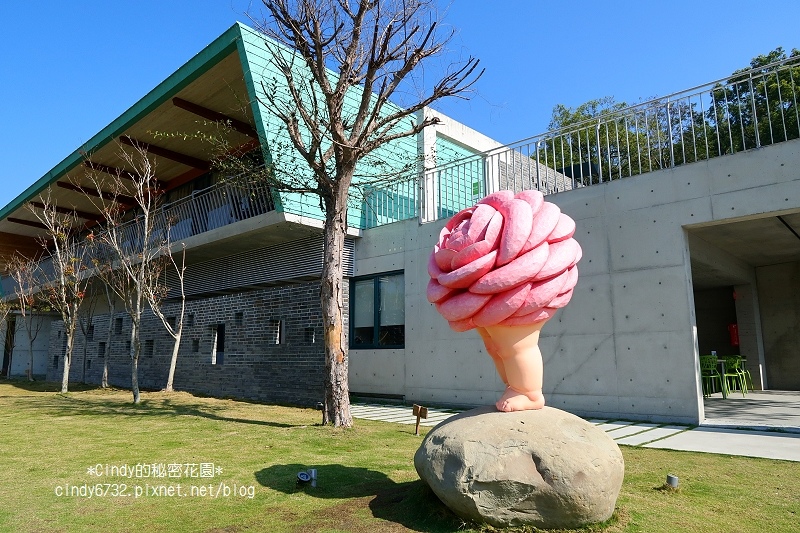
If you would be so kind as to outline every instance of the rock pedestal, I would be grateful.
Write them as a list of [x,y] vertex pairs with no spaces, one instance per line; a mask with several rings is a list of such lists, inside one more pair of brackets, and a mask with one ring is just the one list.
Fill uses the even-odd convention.
[[528,525],[544,528],[573,528],[603,521],[611,518],[624,476],[624,461],[618,446],[605,432],[576,416],[554,408],[502,413],[490,406],[463,413],[440,424],[427,435],[415,455],[414,462],[419,475],[451,510],[463,518],[500,527]]

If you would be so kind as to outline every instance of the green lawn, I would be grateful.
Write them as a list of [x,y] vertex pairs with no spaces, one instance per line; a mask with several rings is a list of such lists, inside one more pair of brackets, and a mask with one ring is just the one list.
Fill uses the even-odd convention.
[[[126,390],[83,390],[65,395],[55,393],[52,385],[0,380],[0,531],[129,531],[133,532],[346,531],[476,531],[449,513],[417,478],[412,458],[422,438],[413,435],[413,426],[356,420],[355,429],[341,430],[320,426],[317,411],[191,396],[185,393],[144,393],[142,403],[134,407]],[[798,531],[800,527],[800,463],[623,447],[627,470],[615,517],[605,526],[591,530],[607,532],[714,531]],[[297,472],[316,467],[319,479],[317,488],[296,487]],[[660,488],[668,472],[680,476],[680,490],[668,492]],[[105,476],[107,467],[134,466],[132,477]]]

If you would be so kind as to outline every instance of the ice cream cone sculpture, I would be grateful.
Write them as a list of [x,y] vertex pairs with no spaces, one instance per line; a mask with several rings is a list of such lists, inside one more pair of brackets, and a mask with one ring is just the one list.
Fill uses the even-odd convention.
[[501,411],[540,409],[545,403],[542,393],[543,367],[538,341],[542,326],[559,309],[569,302],[578,279],[577,263],[581,257],[581,248],[573,238],[576,223],[553,204],[545,201],[539,191],[524,191],[515,195],[510,191],[499,191],[486,197],[475,206],[458,212],[442,230],[429,260],[428,271],[431,278],[427,290],[428,299],[456,331],[478,330],[501,378],[507,389],[495,406]]

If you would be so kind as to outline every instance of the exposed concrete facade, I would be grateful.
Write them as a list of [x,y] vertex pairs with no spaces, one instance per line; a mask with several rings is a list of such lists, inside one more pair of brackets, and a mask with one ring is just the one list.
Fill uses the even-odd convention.
[[[10,313],[9,320],[0,322],[0,362],[9,377],[27,377],[33,360],[33,368],[32,373],[34,377],[44,376],[47,372],[49,345],[50,341],[49,337],[50,327],[55,317],[50,314],[38,314],[26,319],[17,311]],[[8,331],[8,325],[13,323],[14,329],[13,333]],[[29,328],[31,332],[30,337],[28,332]],[[31,336],[33,341],[31,345]]]
[[766,373],[766,380],[770,388],[784,390],[800,390],[800,357],[798,353],[800,345],[800,284],[800,262],[792,262],[757,269],[758,287],[761,297],[762,306],[761,311],[764,318],[764,350]]
[[[579,266],[581,276],[571,303],[544,327],[540,344],[545,361],[545,393],[550,405],[584,415],[700,423],[703,417],[693,285],[693,254],[703,259],[725,257],[703,248],[703,240],[695,240],[690,254],[689,234],[696,228],[800,211],[800,142],[792,142],[548,196],[577,222],[576,238],[585,250]],[[413,220],[369,230],[356,245],[356,276],[402,268],[406,274],[406,344],[404,350],[355,350],[351,352],[351,390],[402,395],[408,400],[436,403],[483,404],[494,401],[503,388],[476,332],[453,333],[425,297],[427,258],[444,221],[422,225]],[[759,301],[765,323],[790,301],[797,309],[800,296],[791,283],[776,282],[785,292],[785,302],[775,309],[748,288],[755,287],[756,268],[734,257],[728,260],[738,272],[736,292],[743,295],[741,317],[750,322],[742,333],[743,349],[757,351],[747,354],[749,365],[760,364]],[[764,332],[767,357],[786,339]],[[780,276],[797,278],[795,266],[780,267]],[[796,338],[791,354],[782,355],[799,361]],[[762,267],[762,275],[774,274]]]

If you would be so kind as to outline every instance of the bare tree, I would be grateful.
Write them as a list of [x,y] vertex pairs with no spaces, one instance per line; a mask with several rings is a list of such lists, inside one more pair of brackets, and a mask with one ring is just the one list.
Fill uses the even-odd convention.
[[[435,115],[416,118],[417,112],[446,97],[464,95],[483,72],[477,70],[478,61],[472,57],[453,65],[426,90],[421,70],[427,60],[442,53],[453,32],[441,35],[433,0],[264,0],[267,18],[258,28],[271,39],[265,43],[276,78],[263,82],[262,104],[288,134],[290,148],[304,167],[304,173],[291,166],[292,156],[278,153],[280,146],[270,145],[271,164],[266,166],[266,178],[274,189],[318,196],[324,213],[324,259],[321,280],[321,303],[324,325],[325,366],[325,392],[322,424],[352,426],[348,393],[348,356],[343,310],[343,248],[347,225],[348,195],[353,187],[385,183],[387,163],[375,152],[440,121]],[[404,93],[407,101],[391,103]]]
[[169,290],[166,284],[150,284],[146,286],[145,296],[153,312],[161,321],[167,331],[174,340],[167,381],[165,391],[172,392],[175,372],[183,330],[185,311],[185,291],[184,287],[185,267],[185,244],[181,242],[180,263],[175,259],[169,237],[170,233],[168,226],[167,231],[167,239],[163,256],[176,273],[180,295],[179,311],[172,321],[163,311],[162,302]]
[[[37,260],[19,255],[15,255],[11,260],[9,267],[11,275],[15,282],[15,294],[19,313],[22,318],[28,341],[27,348],[28,348],[29,366],[27,374],[29,381],[33,381],[34,355],[33,346],[42,326],[43,320],[41,313],[40,305],[37,295],[39,287],[37,278],[38,264]],[[9,376],[11,371],[11,365],[9,365]]]
[[43,324],[43,318],[41,314],[41,305],[37,294],[38,290],[37,272],[39,264],[37,260],[15,254],[10,263],[11,275],[15,282],[15,292],[19,314],[22,318],[28,342],[28,352],[29,364],[27,374],[29,381],[33,381],[34,356],[33,346]]
[[42,243],[51,250],[50,259],[39,264],[41,295],[52,308],[60,313],[63,322],[66,345],[63,368],[61,393],[68,392],[69,375],[73,352],[75,334],[79,319],[79,312],[90,278],[89,243],[82,241],[78,231],[82,226],[77,215],[67,209],[59,208],[51,199],[51,191],[49,187],[39,198],[40,205],[29,204],[29,209],[45,227],[47,234]]
[[[128,181],[119,176],[90,171],[88,177],[96,190],[97,206],[106,220],[106,229],[93,236],[102,251],[94,259],[98,273],[122,303],[131,321],[130,343],[131,383],[134,404],[140,402],[140,393],[138,375],[138,366],[141,349],[140,335],[142,315],[148,303],[147,294],[162,291],[161,278],[165,264],[164,251],[166,243],[164,222],[159,219],[158,205],[161,195],[155,173],[155,165],[149,158],[145,147],[131,141],[132,147],[126,150],[121,145],[118,154],[129,170]],[[126,222],[124,206],[126,201],[135,203],[130,211],[136,215]]]

